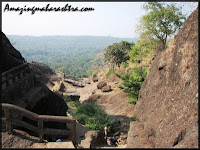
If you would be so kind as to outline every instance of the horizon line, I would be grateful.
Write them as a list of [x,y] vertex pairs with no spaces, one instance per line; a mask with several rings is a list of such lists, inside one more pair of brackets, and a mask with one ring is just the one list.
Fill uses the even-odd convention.
[[40,37],[55,36],[75,36],[73,37],[78,36],[86,36],[101,37],[105,37],[120,38],[132,38],[130,39],[139,38],[137,37],[119,37],[107,35],[108,36],[104,35],[26,35],[12,34],[4,34],[7,36],[25,36]]

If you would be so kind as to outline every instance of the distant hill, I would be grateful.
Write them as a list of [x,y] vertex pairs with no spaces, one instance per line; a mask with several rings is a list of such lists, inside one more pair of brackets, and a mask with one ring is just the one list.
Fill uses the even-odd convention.
[[136,43],[137,39],[135,38],[119,38],[107,36],[27,36],[11,35],[7,35],[7,36],[14,47],[21,52],[22,56],[29,61],[33,61],[32,60],[43,63],[51,67],[56,70],[62,71],[66,74],[71,75],[78,77],[82,77],[86,75],[87,71],[91,69],[91,64],[92,64],[91,60],[100,52],[106,48],[107,46],[117,42],[121,42],[122,40]]

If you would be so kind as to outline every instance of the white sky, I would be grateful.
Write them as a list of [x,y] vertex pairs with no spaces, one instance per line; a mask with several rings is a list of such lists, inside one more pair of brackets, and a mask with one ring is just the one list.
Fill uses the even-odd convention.
[[[2,2],[2,31],[7,35],[30,35],[34,36],[49,35],[83,35],[104,36],[108,36],[130,38],[138,37],[135,31],[141,17],[146,12],[141,8],[144,2]],[[36,11],[34,15],[31,15],[31,12],[25,12],[21,15],[19,15],[19,12],[5,12],[3,11],[7,3],[8,3],[10,7],[21,7],[23,8],[26,4],[26,7],[31,7],[35,6],[44,7],[48,4],[50,4],[50,7],[63,7],[67,4],[69,4],[73,7],[91,7],[95,8],[95,11],[87,12],[42,12]],[[197,4],[191,3],[185,3],[183,12],[189,14],[196,8]],[[183,2],[180,3],[183,4]]]

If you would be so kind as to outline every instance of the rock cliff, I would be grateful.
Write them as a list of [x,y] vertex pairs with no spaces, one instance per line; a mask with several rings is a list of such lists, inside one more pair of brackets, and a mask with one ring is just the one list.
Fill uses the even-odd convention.
[[174,38],[174,40],[166,50],[157,49],[153,62],[150,67],[148,74],[141,88],[138,101],[134,111],[137,121],[130,123],[130,129],[128,135],[128,143],[127,148],[198,148],[198,8],[188,18],[179,32]]
[[[2,93],[1,98],[1,102],[6,103],[10,103],[21,107],[29,110],[38,114],[45,115],[66,116],[66,112],[68,108],[67,105],[62,97],[54,93],[45,85],[53,79],[58,80],[56,79],[62,80],[57,75],[54,70],[45,65],[37,63],[25,63],[24,60],[19,51],[16,50],[11,44],[5,35],[1,31],[2,39],[2,44],[3,48],[1,54],[1,83]],[[66,123],[47,123],[46,126],[52,126],[56,128],[66,128]]]
[[12,46],[10,42],[7,38],[3,32],[1,32],[2,46],[2,48],[0,50],[0,63],[1,61],[0,71],[1,73],[10,69],[19,65],[23,63],[24,59],[21,55],[19,51],[18,51]]

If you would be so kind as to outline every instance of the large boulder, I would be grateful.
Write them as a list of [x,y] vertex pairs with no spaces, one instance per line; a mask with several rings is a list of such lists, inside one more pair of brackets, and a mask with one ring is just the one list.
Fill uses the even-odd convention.
[[98,78],[97,77],[93,77],[92,80],[94,82],[98,82]]
[[67,96],[73,101],[79,101],[80,97],[80,94],[78,93],[67,93]]
[[100,89],[108,84],[104,81],[102,81],[97,84],[97,88]]
[[80,87],[84,87],[85,85],[86,84],[81,81],[78,81],[70,79],[65,79],[63,80],[73,85],[74,86]]
[[85,102],[90,102],[94,103],[100,99],[101,97],[102,96],[98,94],[95,94],[91,95],[88,99],[88,100],[83,101]]
[[[128,142],[128,148],[138,148],[138,143],[142,143],[139,138],[144,134],[154,148],[198,148],[198,77],[198,14],[198,8],[190,15],[179,32],[174,38],[174,40],[166,50],[158,49],[144,82],[140,90],[138,101],[134,108],[137,121],[142,127],[144,132],[138,133],[138,136],[134,136],[136,130],[137,124],[132,124],[129,133],[129,137],[132,136],[131,142]],[[144,148],[145,145],[140,147]]]
[[88,131],[85,135],[85,139],[81,141],[80,147],[83,148],[89,148],[93,149],[91,148],[96,148],[96,147],[101,145],[102,144],[106,144],[106,140],[104,138],[103,132],[102,134],[101,132],[97,130],[98,131]]
[[110,85],[105,85],[107,86],[103,86],[101,89],[102,92],[110,92],[112,90]]

